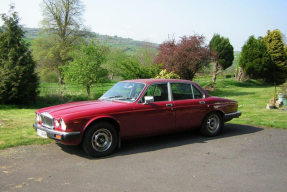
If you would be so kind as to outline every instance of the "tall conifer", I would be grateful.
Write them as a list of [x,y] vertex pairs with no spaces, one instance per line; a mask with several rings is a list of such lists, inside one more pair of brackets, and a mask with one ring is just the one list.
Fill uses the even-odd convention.
[[37,88],[39,83],[37,75],[35,72],[35,62],[29,49],[29,45],[23,40],[24,36],[24,32],[21,25],[19,23],[19,18],[17,12],[14,11],[14,6],[10,5],[10,10],[8,15],[2,13],[2,19],[4,22],[0,32],[0,103],[5,104],[23,104],[28,103],[34,101],[37,95]]
[[265,43],[266,43],[268,53],[271,55],[271,58],[274,64],[274,70],[275,68],[274,75],[275,76],[276,76],[278,80],[276,81],[279,83],[284,83],[287,77],[287,57],[286,52],[284,48],[284,45],[281,32],[279,32],[281,31],[277,29],[272,31],[268,30],[267,33],[267,35],[263,38]]

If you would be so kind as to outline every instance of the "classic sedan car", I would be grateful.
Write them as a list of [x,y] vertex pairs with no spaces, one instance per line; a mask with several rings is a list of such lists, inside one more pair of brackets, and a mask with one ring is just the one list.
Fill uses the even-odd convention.
[[101,97],[95,101],[76,102],[43,108],[36,111],[36,122],[33,126],[39,136],[56,140],[67,145],[77,145],[82,144],[84,151],[90,155],[97,157],[101,157],[111,154],[115,148],[121,146],[121,140],[125,139],[165,133],[190,129],[199,129],[202,134],[206,136],[217,136],[222,130],[225,122],[229,121],[234,118],[238,118],[242,113],[238,110],[238,103],[233,100],[211,96],[196,83],[188,80],[162,79],[141,79],[121,81],[117,83]]

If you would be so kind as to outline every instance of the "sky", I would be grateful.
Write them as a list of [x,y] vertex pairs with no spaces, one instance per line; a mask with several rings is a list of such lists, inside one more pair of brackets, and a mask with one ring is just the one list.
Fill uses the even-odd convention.
[[[160,44],[174,37],[178,41],[180,37],[198,34],[206,37],[207,45],[215,33],[217,33],[229,39],[235,51],[241,51],[241,48],[251,35],[257,37],[266,35],[267,30],[271,30],[278,29],[287,36],[287,0],[81,0],[85,6],[85,11],[83,17],[84,21],[84,25],[88,26],[92,31],[104,35],[108,35],[129,38],[136,40],[153,42]],[[0,0],[0,14],[9,12],[9,4],[13,3],[21,19],[20,24],[25,27],[34,28],[40,27],[40,22],[43,18],[40,4],[43,0]],[[0,26],[4,22],[0,20]]]

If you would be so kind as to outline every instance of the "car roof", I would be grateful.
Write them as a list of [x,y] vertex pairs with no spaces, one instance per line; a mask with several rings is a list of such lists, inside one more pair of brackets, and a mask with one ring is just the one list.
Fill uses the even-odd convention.
[[148,85],[149,84],[155,83],[166,82],[170,82],[185,83],[191,83],[192,81],[180,79],[132,79],[134,80],[130,80],[120,81],[123,82],[131,82],[144,83]]

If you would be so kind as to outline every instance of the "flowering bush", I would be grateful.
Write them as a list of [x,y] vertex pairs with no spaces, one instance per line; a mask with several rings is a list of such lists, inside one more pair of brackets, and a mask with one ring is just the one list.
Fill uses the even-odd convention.
[[169,73],[168,73],[166,69],[162,70],[161,70],[158,76],[155,77],[155,79],[180,79],[180,76],[173,72],[173,71]]

